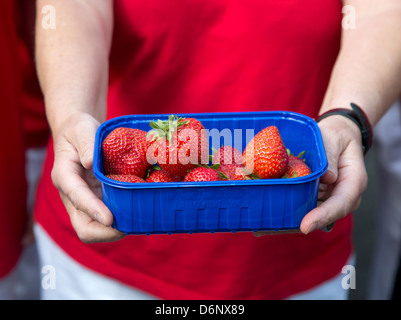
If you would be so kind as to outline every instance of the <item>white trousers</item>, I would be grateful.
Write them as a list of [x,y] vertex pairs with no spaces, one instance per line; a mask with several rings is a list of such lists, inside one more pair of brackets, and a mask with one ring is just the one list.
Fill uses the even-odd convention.
[[[0,300],[36,300],[40,298],[39,279],[39,268],[37,247],[35,242],[25,247],[21,257],[14,269],[14,270],[0,281]],[[25,172],[26,170],[27,188],[27,213],[29,218],[30,218],[33,208],[37,184],[41,174],[41,170],[46,150],[45,146],[40,148],[32,148],[27,150],[25,155],[26,161]]]
[[[78,300],[139,300],[158,299],[140,290],[128,286],[117,281],[95,272],[79,264],[68,255],[57,245],[40,225],[36,224],[34,227],[35,235],[40,254],[40,264],[42,271],[41,299],[46,300],[67,300],[71,299]],[[349,289],[343,286],[344,275],[342,273],[332,279],[306,292],[292,296],[290,299],[297,300],[344,300],[348,298]],[[354,260],[350,260],[349,263],[351,266]]]
[[35,224],[34,227],[35,236],[40,254],[41,286],[41,299],[46,300],[143,300],[154,299],[152,296],[134,288],[132,288],[113,279],[97,273],[83,266],[74,260],[59,247],[39,224]]

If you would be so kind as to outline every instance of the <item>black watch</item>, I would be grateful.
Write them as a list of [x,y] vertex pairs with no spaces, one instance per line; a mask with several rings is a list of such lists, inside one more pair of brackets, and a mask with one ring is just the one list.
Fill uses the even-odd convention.
[[339,108],[330,110],[324,113],[317,118],[316,123],[327,117],[333,115],[341,115],[346,117],[350,119],[356,123],[360,130],[362,138],[362,147],[365,155],[372,145],[373,141],[373,129],[364,111],[358,106],[354,103],[350,103],[352,110],[347,109],[343,108]]

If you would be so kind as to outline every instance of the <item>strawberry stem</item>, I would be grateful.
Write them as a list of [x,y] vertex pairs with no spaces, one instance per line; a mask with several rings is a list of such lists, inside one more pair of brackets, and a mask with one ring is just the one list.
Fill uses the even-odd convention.
[[178,128],[189,123],[189,121],[187,121],[183,118],[174,115],[170,115],[167,120],[162,120],[158,119],[157,121],[152,121],[148,124],[152,129],[147,133],[147,137],[153,135],[152,141],[161,139],[162,138],[166,138],[170,144],[174,133],[178,130]]

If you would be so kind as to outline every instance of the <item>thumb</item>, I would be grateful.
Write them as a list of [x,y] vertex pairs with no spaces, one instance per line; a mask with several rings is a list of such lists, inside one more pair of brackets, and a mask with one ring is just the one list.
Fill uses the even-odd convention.
[[71,143],[74,145],[77,150],[81,164],[87,170],[92,168],[93,164],[93,156],[95,140],[96,132],[100,124],[98,121],[89,115],[81,115],[77,122],[75,126],[76,130],[80,131],[70,136]]

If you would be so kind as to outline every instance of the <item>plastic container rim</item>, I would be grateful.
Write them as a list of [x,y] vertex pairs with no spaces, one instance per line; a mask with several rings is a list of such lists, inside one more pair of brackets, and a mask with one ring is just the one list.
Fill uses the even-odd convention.
[[[300,184],[312,181],[321,177],[326,171],[328,167],[328,163],[319,127],[314,119],[302,114],[290,111],[259,111],[255,112],[243,112],[242,114],[251,117],[263,116],[276,117],[280,117],[284,119],[299,118],[308,123],[312,126],[317,137],[322,142],[318,144],[319,153],[322,158],[322,163],[320,167],[310,174],[306,176],[286,179],[281,178],[273,179],[237,180],[222,181],[188,182],[167,182],[161,183],[153,182],[135,183],[121,182],[106,177],[98,167],[101,155],[100,141],[101,135],[105,127],[112,126],[115,124],[115,128],[122,126],[122,123],[128,123],[127,119],[136,119],[140,120],[153,118],[155,119],[168,117],[171,114],[146,114],[130,115],[117,117],[107,120],[101,124],[97,130],[95,140],[95,147],[93,161],[93,172],[96,178],[103,183],[109,186],[125,189],[150,189],[169,188],[214,187],[246,186],[263,185],[285,185]],[[218,113],[196,113],[174,114],[180,117],[191,117],[198,118],[201,122],[201,118],[210,118],[210,114],[215,117],[241,118],[238,112],[220,112]]]

